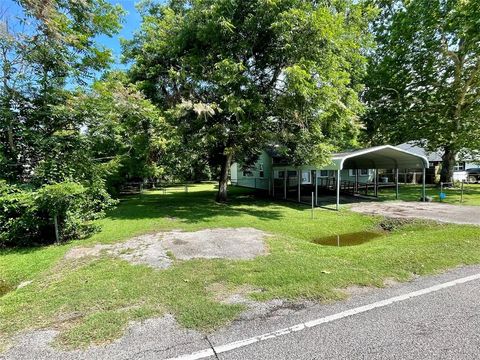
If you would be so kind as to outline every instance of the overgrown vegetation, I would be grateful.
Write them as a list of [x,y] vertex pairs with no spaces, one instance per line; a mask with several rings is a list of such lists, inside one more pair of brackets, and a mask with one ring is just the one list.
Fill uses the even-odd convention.
[[[215,328],[232,320],[242,311],[242,306],[220,303],[209,289],[217,283],[232,292],[246,286],[261,290],[247,295],[257,300],[280,298],[295,300],[309,299],[323,301],[341,298],[346,294],[337,290],[353,284],[364,286],[382,286],[386,277],[404,281],[416,274],[428,274],[459,265],[480,263],[480,231],[478,227],[417,222],[395,225],[384,236],[354,247],[321,246],[311,242],[315,238],[342,233],[375,230],[384,219],[363,216],[346,210],[339,212],[317,209],[314,221],[310,219],[310,209],[298,204],[273,202],[256,197],[241,189],[231,189],[231,200],[228,205],[215,203],[213,197],[215,190],[212,185],[194,185],[186,193],[180,189],[171,189],[166,193],[155,191],[123,198],[118,207],[98,222],[104,230],[81,242],[23,250],[4,250],[0,252],[0,275],[12,291],[0,298],[0,333],[6,338],[23,329],[50,327],[60,329],[57,346],[80,347],[103,342],[120,336],[130,320],[139,319],[171,313],[182,326],[203,330]],[[75,246],[87,246],[117,242],[143,233],[175,229],[190,231],[206,228],[245,226],[260,229],[274,235],[267,239],[269,255],[246,261],[208,260],[175,261],[174,266],[167,270],[156,270],[105,256],[68,261],[63,258],[65,252]],[[12,290],[24,280],[33,280],[32,284],[17,290]]]
[[73,239],[80,239],[90,234],[97,227],[93,225],[92,221],[100,218],[104,215],[104,211],[115,204],[103,187],[93,184],[88,187],[72,182],[65,182],[45,185],[38,189],[24,188],[14,185],[10,186],[0,180],[0,246],[30,246],[55,242],[62,242]]

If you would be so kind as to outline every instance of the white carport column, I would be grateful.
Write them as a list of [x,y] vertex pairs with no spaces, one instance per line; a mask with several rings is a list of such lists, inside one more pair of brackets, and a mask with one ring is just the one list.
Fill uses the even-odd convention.
[[422,199],[424,203],[426,200],[426,178],[425,180],[426,174],[426,169],[424,166],[423,170],[422,183]]
[[339,210],[340,198],[340,191],[341,173],[341,169],[337,170],[337,181],[336,186],[337,184],[336,195],[336,208],[337,212]]
[[318,183],[317,185],[318,177],[317,170],[315,170],[314,173],[315,179],[314,177],[314,182],[315,190],[314,188],[315,196],[315,206],[318,206]]
[[302,172],[301,168],[298,168],[297,172],[298,178],[298,202],[301,202],[301,184],[302,176]]
[[287,197],[287,170],[285,167],[283,176],[284,178],[284,198],[286,201]]
[[399,170],[397,167],[395,170],[395,180],[396,194],[396,198],[398,201],[399,195]]

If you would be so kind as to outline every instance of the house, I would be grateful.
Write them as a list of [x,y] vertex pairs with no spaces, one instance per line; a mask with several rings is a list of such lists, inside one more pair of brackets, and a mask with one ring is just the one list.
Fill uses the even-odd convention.
[[[442,160],[442,155],[440,151],[436,151],[430,152],[422,147],[417,145],[413,142],[407,142],[396,146],[399,148],[428,158],[429,163],[429,167],[426,171],[426,182],[430,184],[437,183],[440,181],[440,175]],[[460,154],[454,167],[453,177],[454,181],[470,181],[468,169],[476,169],[480,167],[480,159],[475,159],[461,155]],[[407,178],[412,180],[404,182],[416,182],[415,176],[412,176],[412,171],[409,169],[405,169],[405,174]],[[476,177],[472,178],[476,181]]]
[[[288,163],[273,150],[263,151],[256,163],[251,166],[243,166],[237,163],[232,164],[230,171],[232,185],[265,190],[273,197],[318,205],[318,195],[324,193],[336,193],[336,204],[338,209],[340,193],[356,195],[377,196],[379,186],[395,186],[398,195],[398,185],[399,169],[416,169],[425,180],[425,170],[429,165],[426,157],[389,145],[385,145],[364,149],[341,152],[332,155],[331,161],[328,165],[321,167],[310,165],[294,166]],[[393,169],[390,174],[382,174],[379,169]]]

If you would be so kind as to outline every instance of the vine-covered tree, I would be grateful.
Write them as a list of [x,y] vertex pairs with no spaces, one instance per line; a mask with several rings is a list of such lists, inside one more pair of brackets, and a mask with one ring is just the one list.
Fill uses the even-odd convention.
[[343,0],[308,1],[300,0],[197,0],[189,1],[173,0],[166,4],[150,2],[143,8],[143,20],[141,28],[132,41],[125,45],[125,57],[133,61],[131,75],[148,97],[167,112],[167,117],[179,130],[185,140],[183,156],[188,157],[196,150],[214,166],[219,168],[219,182],[218,201],[226,201],[228,172],[232,161],[245,162],[256,157],[267,144],[278,144],[292,162],[324,162],[332,148],[353,145],[358,128],[357,116],[362,107],[357,94],[363,89],[358,80],[363,73],[365,62],[362,52],[369,44],[366,24],[374,10],[359,1]]
[[369,109],[366,116],[368,137],[376,143],[414,141],[421,143],[431,150],[441,150],[443,154],[443,163],[440,180],[446,182],[452,181],[454,165],[458,152],[480,150],[480,2],[465,0],[382,0],[373,2],[380,4],[381,13],[373,26],[378,44],[376,51],[372,52],[367,80],[366,100]]

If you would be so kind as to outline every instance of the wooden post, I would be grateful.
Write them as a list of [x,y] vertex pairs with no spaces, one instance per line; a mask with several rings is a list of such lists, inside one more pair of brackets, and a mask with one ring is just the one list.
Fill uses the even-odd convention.
[[466,180],[462,180],[461,187],[461,198],[460,202],[463,203],[464,186],[464,181]]
[[54,224],[55,232],[56,244],[59,244],[60,242],[59,234],[58,219],[57,214],[55,214],[54,217]]

